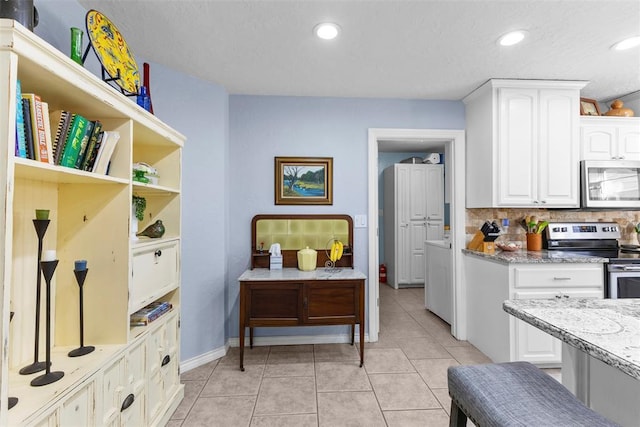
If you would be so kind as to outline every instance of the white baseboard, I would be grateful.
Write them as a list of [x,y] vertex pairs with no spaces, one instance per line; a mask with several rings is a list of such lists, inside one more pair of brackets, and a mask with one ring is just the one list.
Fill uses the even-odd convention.
[[229,344],[228,343],[223,346],[203,354],[199,355],[195,357],[181,362],[180,365],[180,372],[183,373],[215,360],[222,358],[227,352],[229,348]]

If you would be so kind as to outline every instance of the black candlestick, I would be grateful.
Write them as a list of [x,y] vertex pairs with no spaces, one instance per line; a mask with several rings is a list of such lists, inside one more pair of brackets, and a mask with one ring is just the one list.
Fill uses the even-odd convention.
[[22,368],[19,373],[23,375],[29,375],[46,369],[45,362],[38,362],[39,350],[40,316],[41,284],[41,277],[42,273],[41,264],[41,260],[43,245],[43,239],[49,224],[51,220],[45,219],[34,219],[33,221],[38,239],[37,274],[36,296],[35,311],[35,332],[34,355],[34,361],[33,363]]
[[[8,409],[10,409],[14,407],[18,402],[18,398],[16,397],[8,397]],[[10,323],[12,320],[14,315],[14,311],[10,311]]]
[[73,350],[68,353],[68,357],[76,357],[85,355],[90,353],[95,350],[95,346],[84,346],[84,339],[83,316],[83,285],[87,275],[88,269],[82,270],[73,270],[79,287],[79,311],[80,333],[80,347]]
[[49,384],[59,380],[64,376],[64,372],[61,371],[51,372],[50,368],[51,366],[51,286],[51,280],[59,261],[57,260],[51,261],[41,261],[42,271],[43,272],[46,284],[46,363],[46,373],[32,380],[30,384],[33,386],[41,386]]

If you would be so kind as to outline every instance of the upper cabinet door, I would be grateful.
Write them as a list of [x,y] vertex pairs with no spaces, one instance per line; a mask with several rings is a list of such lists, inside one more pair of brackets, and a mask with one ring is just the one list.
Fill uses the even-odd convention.
[[498,93],[498,148],[497,152],[499,177],[498,184],[498,205],[503,206],[531,206],[536,199],[537,191],[537,172],[536,146],[538,138],[538,91],[534,89],[499,88]]
[[428,221],[443,220],[444,214],[444,168],[440,165],[428,165],[427,167],[426,202],[426,217]]
[[579,99],[575,90],[552,89],[545,89],[539,91],[539,139],[537,147],[538,171],[538,193],[536,201],[543,207],[579,207],[578,137]]

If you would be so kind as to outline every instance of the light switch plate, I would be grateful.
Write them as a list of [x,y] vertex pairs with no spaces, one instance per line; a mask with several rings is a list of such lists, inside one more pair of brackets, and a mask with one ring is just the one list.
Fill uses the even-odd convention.
[[363,228],[367,227],[367,216],[365,215],[355,215],[355,220],[354,227],[357,228]]

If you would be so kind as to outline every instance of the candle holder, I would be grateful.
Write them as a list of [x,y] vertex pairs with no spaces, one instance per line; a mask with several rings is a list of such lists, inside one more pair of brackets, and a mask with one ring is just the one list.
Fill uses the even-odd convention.
[[43,239],[50,222],[50,219],[34,219],[33,221],[38,239],[37,274],[35,312],[35,326],[34,359],[33,363],[22,368],[19,372],[22,375],[28,375],[42,371],[46,368],[45,362],[38,362],[39,350],[40,318],[41,285],[41,279],[42,271],[41,262],[43,246]]
[[[10,409],[14,407],[18,402],[19,399],[16,397],[8,397],[8,409]],[[14,316],[14,312],[12,311],[10,311],[10,322],[11,322]]]
[[64,372],[61,371],[51,372],[50,368],[51,366],[51,280],[59,261],[57,259],[52,261],[41,261],[41,265],[46,284],[46,362],[45,360],[46,368],[45,373],[31,381],[31,386],[43,386],[57,381],[64,376]]
[[83,309],[83,287],[88,271],[85,264],[85,268],[81,270],[74,269],[74,273],[79,287],[79,314],[80,336],[80,347],[73,350],[68,353],[68,357],[77,357],[85,355],[90,353],[95,350],[95,346],[84,346]]

